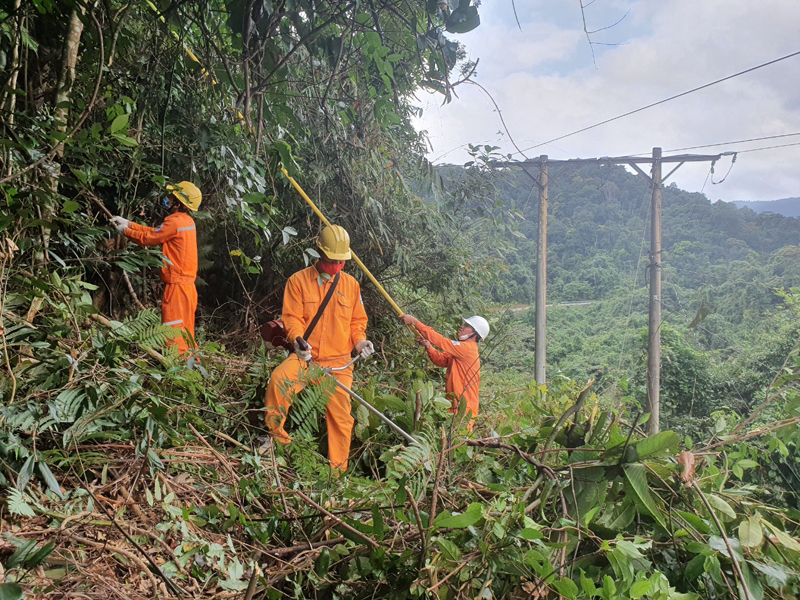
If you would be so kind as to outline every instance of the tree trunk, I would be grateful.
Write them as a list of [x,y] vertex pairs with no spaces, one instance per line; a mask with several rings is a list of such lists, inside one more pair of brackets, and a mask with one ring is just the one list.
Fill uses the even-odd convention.
[[[54,100],[54,115],[56,122],[56,131],[61,134],[66,134],[69,115],[69,108],[63,104],[69,101],[72,88],[75,78],[77,60],[83,26],[80,16],[83,12],[83,7],[77,7],[72,10],[67,27],[64,43],[61,68]],[[60,160],[63,156],[63,145],[58,150],[57,157],[50,170],[49,187],[53,199],[57,197],[61,169]],[[43,303],[43,298],[37,298],[33,300],[26,316],[27,321],[32,322]],[[50,232],[46,226],[42,226],[43,258],[46,262],[49,258],[48,252]],[[52,203],[42,203],[40,217],[45,221],[49,221],[53,215]],[[54,145],[59,142],[56,138]]]
[[[18,25],[17,29],[18,35],[14,42],[10,66],[11,77],[7,84],[8,90],[8,106],[7,110],[8,118],[6,120],[8,127],[13,127],[14,117],[14,112],[16,105],[16,93],[15,93],[21,63],[22,45],[22,39],[21,30],[24,23],[22,15],[17,16]],[[10,176],[12,169],[12,152],[9,147],[6,154],[7,176]],[[14,13],[18,14],[22,0],[15,0],[14,7]],[[6,96],[5,91],[0,106],[1,108],[5,103]]]

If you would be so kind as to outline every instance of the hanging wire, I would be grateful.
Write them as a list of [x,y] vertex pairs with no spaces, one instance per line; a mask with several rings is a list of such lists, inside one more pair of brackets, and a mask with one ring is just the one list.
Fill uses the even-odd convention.
[[[651,203],[646,201],[648,194],[652,193],[652,184],[645,187],[645,193],[642,202],[646,204],[647,208],[647,214],[644,220],[644,228],[640,244],[640,251],[637,259],[633,277],[631,281],[631,291],[628,314],[625,325],[620,347],[618,367],[617,370],[619,374],[618,377],[621,377],[622,365],[625,354],[625,349],[630,328],[630,324],[633,311],[633,306],[637,289],[638,276],[642,261],[649,222],[651,215]],[[618,379],[614,381],[613,388],[615,392],[619,388],[619,383]]]
[[714,160],[711,164],[709,171],[706,177],[700,192],[702,194],[709,180],[709,179],[713,174],[716,162],[716,160]]
[[713,181],[713,167],[712,165],[711,177],[711,181],[712,185],[718,185],[724,182],[730,174],[733,167],[737,159],[738,153],[734,152],[729,168],[723,179],[717,182]]

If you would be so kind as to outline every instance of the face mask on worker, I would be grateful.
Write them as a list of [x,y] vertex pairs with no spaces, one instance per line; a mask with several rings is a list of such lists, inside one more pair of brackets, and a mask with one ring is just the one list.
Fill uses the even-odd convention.
[[173,204],[172,199],[171,199],[167,197],[163,197],[159,203],[159,207],[168,212],[171,210]]
[[466,333],[462,335],[458,335],[458,340],[461,341],[466,341],[472,338],[477,334],[474,331],[470,333]]
[[335,263],[329,263],[321,260],[317,262],[317,267],[320,272],[333,276],[340,272],[344,266],[344,261]]

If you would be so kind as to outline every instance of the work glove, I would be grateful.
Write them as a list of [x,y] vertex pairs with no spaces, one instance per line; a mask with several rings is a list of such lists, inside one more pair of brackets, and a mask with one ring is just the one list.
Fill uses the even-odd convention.
[[374,346],[372,342],[368,340],[361,340],[356,346],[356,351],[360,353],[361,358],[367,358],[375,352]]
[[112,224],[117,230],[119,233],[123,233],[130,223],[130,221],[120,216],[115,216],[110,219]]
[[307,344],[307,350],[303,350],[296,340],[294,342],[294,348],[295,352],[302,362],[310,362],[312,357],[311,354],[311,346]]

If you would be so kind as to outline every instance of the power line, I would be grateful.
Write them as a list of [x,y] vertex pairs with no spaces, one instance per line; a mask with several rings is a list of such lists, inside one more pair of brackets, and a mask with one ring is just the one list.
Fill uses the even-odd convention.
[[800,142],[796,143],[770,146],[752,149],[742,150],[738,151],[738,153],[743,153],[761,151],[773,149],[778,148],[782,148],[796,146],[800,145]]
[[751,72],[796,56],[800,55],[800,51],[798,51],[773,60],[750,68],[725,77],[664,99],[600,122],[538,144],[524,149],[523,153],[527,151],[586,131],[645,110],[670,101],[704,89],[720,83]]
[[[694,146],[664,150],[664,152],[675,152],[699,149],[723,146],[742,143],[747,143],[757,141],[761,141],[796,136],[800,135],[800,131],[799,132],[791,133],[768,136],[745,139],[711,144],[698,145]],[[634,156],[648,155],[652,152],[649,151],[631,155]]]

